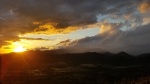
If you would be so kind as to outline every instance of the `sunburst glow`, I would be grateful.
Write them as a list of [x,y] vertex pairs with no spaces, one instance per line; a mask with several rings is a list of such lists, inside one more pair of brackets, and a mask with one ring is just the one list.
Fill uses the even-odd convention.
[[23,52],[27,50],[22,46],[18,46],[20,47],[16,47],[14,50],[14,52]]

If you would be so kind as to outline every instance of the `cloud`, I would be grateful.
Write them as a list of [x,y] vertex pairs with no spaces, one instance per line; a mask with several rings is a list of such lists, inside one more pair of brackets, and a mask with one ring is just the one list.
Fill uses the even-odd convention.
[[144,1],[139,5],[138,9],[141,14],[142,18],[143,18],[143,22],[142,25],[146,25],[150,23],[150,19],[149,21],[150,17],[150,1],[146,0]]
[[50,41],[50,39],[37,38],[32,38],[24,37],[20,37],[20,39],[31,40],[41,40]]
[[141,13],[145,13],[150,11],[150,1],[145,1],[147,2],[143,2],[139,7],[140,8],[138,8]]
[[137,28],[137,29],[133,31],[134,30],[126,31],[116,30],[116,32],[112,34],[111,32],[110,34],[108,29],[107,34],[103,35],[104,34],[99,34],[95,36],[91,37],[88,37],[77,40],[79,41],[74,41],[70,42],[70,47],[69,45],[68,49],[72,49],[72,51],[76,52],[87,51],[89,50],[102,52],[103,51],[108,51],[116,53],[122,51],[123,51],[127,52],[131,54],[135,54],[138,55],[136,54],[146,53],[150,52],[150,41],[149,39],[150,35],[149,31],[150,33],[150,23],[149,25],[141,26]]
[[[20,18],[25,19],[25,22],[22,22],[24,20],[19,20],[19,22],[21,22],[25,24],[26,26],[28,21],[29,22],[31,27],[27,27],[32,29],[33,30],[32,28],[36,28],[42,25],[44,25],[48,23],[52,23],[50,25],[54,26],[54,28],[66,28],[70,26],[81,26],[89,24],[92,24],[97,22],[97,17],[95,17],[99,14],[102,14],[115,13],[125,8],[125,7],[129,7],[134,4],[136,3],[134,2],[129,0],[125,1],[115,0],[105,0],[107,1],[99,0],[75,0],[77,1],[71,0],[32,0],[15,0],[13,4],[12,1],[5,0],[3,3],[4,4],[2,8],[6,13],[6,11],[8,12],[9,10],[9,16],[12,16],[13,14],[18,18]],[[38,22],[41,24],[37,24],[36,26],[33,26],[32,22]],[[28,20],[26,20],[27,17]],[[15,22],[17,21],[12,21]],[[23,27],[23,24],[21,24],[22,25]],[[135,0],[137,1],[139,0]],[[132,11],[131,9],[130,11]]]
[[2,49],[12,49],[9,47],[2,47]]
[[[63,42],[60,42],[59,46],[67,45],[71,45],[69,47],[75,47],[72,49],[79,49],[78,52],[82,49],[98,49],[114,51],[129,45],[135,46],[139,44],[140,45],[147,45],[149,41],[145,40],[149,35],[147,32],[148,26],[144,26],[149,24],[149,19],[147,19],[149,16],[149,1],[145,0],[109,0],[53,0],[12,0],[14,1],[7,0],[3,0],[2,4],[0,8],[0,41],[1,39],[0,47],[5,44],[8,44],[8,41],[15,41],[21,39],[18,35],[21,34],[29,33],[48,34],[64,34],[83,28],[88,28],[92,26],[94,28],[100,28],[100,32],[98,35],[91,37],[87,37],[82,39],[78,39],[74,41],[67,40]],[[42,40],[41,38],[37,38],[38,40]],[[33,39],[31,38],[25,38],[28,39]],[[141,33],[141,32],[145,32],[146,33]],[[127,49],[129,48],[124,48]]]
[[56,46],[58,47],[56,48],[65,48],[69,46],[71,42],[71,40],[69,39],[59,42]]
[[5,44],[1,44],[3,43],[7,44],[5,45],[10,44],[6,41],[14,41],[19,40],[18,34],[19,35],[20,33],[24,34],[23,33],[34,31],[32,30],[34,29],[32,24],[29,22],[31,22],[30,20],[32,19],[25,17],[21,16],[23,17],[17,15],[11,14],[11,12],[7,10],[3,11],[5,12],[0,12],[0,18],[1,16],[0,21],[0,35],[1,35],[0,39],[2,43],[1,42],[0,47]]
[[[58,29],[54,27],[51,23],[48,23],[41,25],[37,28],[34,29],[34,32],[31,33],[41,34],[45,34],[49,35],[56,34],[64,34],[69,33],[78,29],[81,29],[79,27],[71,26],[64,29],[58,28]],[[54,25],[55,25],[55,24],[54,23]]]
[[18,41],[19,39],[19,37],[18,36],[8,35],[2,35],[4,36],[0,36],[0,47],[2,47],[2,46],[11,44],[10,40],[11,41],[13,42],[14,41]]
[[[134,6],[136,0],[134,2],[129,0],[124,1],[120,0],[108,0],[104,1],[102,0],[75,0],[77,1],[71,0],[33,0],[21,0],[15,2],[19,4],[14,7],[14,12],[21,16],[24,16],[32,19],[37,22],[40,22],[39,26],[43,25],[47,23],[52,23],[51,25],[55,27],[53,28],[66,28],[70,26],[83,26],[88,24],[92,24],[97,22],[97,17],[95,17],[99,14],[102,14],[115,13],[122,10],[123,9],[128,7],[128,12],[132,11],[132,9],[130,7]],[[118,14],[125,13],[123,12],[119,12]]]
[[43,50],[41,51],[45,50],[49,50],[49,47],[38,47],[33,50]]

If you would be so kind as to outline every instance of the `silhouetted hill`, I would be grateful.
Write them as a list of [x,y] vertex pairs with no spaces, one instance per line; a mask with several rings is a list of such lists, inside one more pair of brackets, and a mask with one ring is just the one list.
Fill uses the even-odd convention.
[[118,56],[122,56],[122,57],[126,56],[130,57],[133,56],[128,54],[128,53],[122,51],[122,52],[117,53],[116,55]]
[[[115,84],[113,83],[119,84],[123,83],[126,84],[130,83],[127,80],[133,79],[130,81],[134,81],[131,83],[135,83],[135,81],[139,82],[137,78],[140,77],[142,78],[139,80],[146,81],[146,82],[143,83],[145,84],[149,83],[146,80],[150,81],[149,80],[150,72],[150,66],[149,68],[150,60],[150,54],[143,54],[138,56],[134,56],[127,54],[129,53],[122,52],[115,54],[108,52],[97,53],[97,52],[76,53],[70,53],[62,54],[56,52],[58,51],[26,51],[28,52],[20,53],[12,53],[0,55],[1,67],[0,67],[1,72],[0,76],[4,83],[5,84],[25,84],[27,83],[36,84],[85,84]],[[69,82],[67,83],[65,82],[69,80]],[[145,78],[143,80],[143,77],[147,77]],[[102,82],[105,81],[107,82]]]
[[59,54],[55,52],[49,51],[26,51],[28,52],[20,53],[13,53],[2,55],[1,56],[1,60],[3,64],[9,65],[13,66],[14,65],[18,66],[23,65],[41,64],[50,63],[64,62],[71,65],[89,64],[97,64],[114,65],[120,66],[131,65],[150,64],[150,54],[145,54],[137,56],[138,57],[130,55],[124,52],[121,52],[117,54],[114,54],[109,52],[101,53],[93,52],[79,53],[75,53]]
[[147,54],[144,54],[137,56],[137,61],[142,64],[146,64],[146,65],[150,64],[150,53],[145,53]]
[[136,57],[141,58],[150,58],[150,53],[145,53],[147,54],[142,54]]

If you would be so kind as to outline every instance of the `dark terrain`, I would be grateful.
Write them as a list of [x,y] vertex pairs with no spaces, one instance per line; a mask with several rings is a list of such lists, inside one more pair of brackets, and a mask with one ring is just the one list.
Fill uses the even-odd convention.
[[75,53],[59,54],[49,51],[26,51],[28,52],[20,53],[13,53],[2,55],[0,57],[1,66],[0,83],[3,84],[150,84],[150,54],[144,54],[137,56],[133,56],[128,54],[124,52],[121,52],[117,54],[110,53],[108,52],[98,53],[94,52],[80,53]]

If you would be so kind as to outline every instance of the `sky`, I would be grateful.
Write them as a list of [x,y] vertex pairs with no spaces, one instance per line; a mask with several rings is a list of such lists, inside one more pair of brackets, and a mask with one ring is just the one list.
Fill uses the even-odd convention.
[[149,40],[150,34],[150,0],[0,0],[0,53],[7,53],[14,52],[15,49],[19,48],[23,48],[27,50],[46,50],[63,49],[71,53],[84,52],[102,52],[106,51],[115,53],[123,51],[131,54],[135,54],[150,53],[150,38]]

